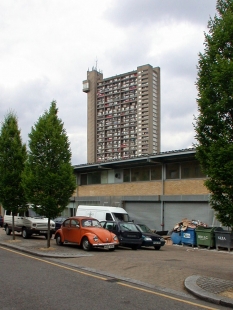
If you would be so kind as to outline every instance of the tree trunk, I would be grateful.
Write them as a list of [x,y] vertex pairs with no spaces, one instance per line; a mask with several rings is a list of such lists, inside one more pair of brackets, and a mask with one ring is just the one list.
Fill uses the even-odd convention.
[[12,234],[13,238],[12,236],[13,240],[15,240],[15,235],[14,222],[14,216],[12,212]]
[[51,247],[50,246],[50,218],[48,218],[48,225],[47,238],[47,248]]

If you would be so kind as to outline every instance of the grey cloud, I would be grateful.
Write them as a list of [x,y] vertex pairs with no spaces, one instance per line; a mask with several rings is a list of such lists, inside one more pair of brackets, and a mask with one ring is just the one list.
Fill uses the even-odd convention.
[[[151,44],[149,39],[144,32],[136,34],[132,32],[127,34],[127,39],[118,46],[108,50],[106,55],[111,63],[113,68],[117,68],[118,72],[116,74],[129,71],[136,70],[137,66],[148,63],[148,53],[150,49],[150,44]],[[138,44],[138,40],[140,40],[140,44]]]
[[105,18],[115,24],[121,27],[125,27],[135,25],[147,25],[157,23],[166,20],[188,21],[197,24],[202,24],[207,25],[210,16],[213,17],[216,12],[216,2],[212,0],[197,0],[193,1],[183,0],[132,0],[122,1],[116,0],[110,8],[105,11]]
[[162,117],[161,136],[161,151],[167,151],[192,147],[195,140],[195,133],[193,125],[193,117],[192,113],[187,113],[184,117],[183,112],[180,116],[175,114],[173,117],[167,116]]
[[196,46],[196,41],[192,44],[188,43],[186,47],[182,47],[178,50],[176,50],[173,52],[169,51],[164,53],[162,57],[160,57],[160,63],[161,68],[165,68],[167,74],[169,70],[169,75],[171,75],[188,78],[193,80],[193,83],[195,83],[197,74],[198,55],[199,51],[198,46]]
[[37,80],[31,81],[28,83],[22,83],[13,88],[7,89],[2,87],[1,91],[0,100],[0,107],[1,105],[0,116],[2,120],[9,110],[14,111],[18,117],[19,125],[22,129],[22,139],[26,142],[28,134],[31,128],[36,120],[40,115],[47,107],[46,100],[49,96],[50,98],[48,88],[49,81],[45,79],[39,79]]
[[[49,109],[51,101],[56,99],[58,110],[58,116],[63,122],[71,145],[72,153],[72,163],[74,164],[86,162],[86,103],[82,93],[78,95],[74,85],[67,85],[63,82],[63,88],[59,85],[55,86],[46,78],[21,83],[13,88],[9,89],[5,88],[0,85],[0,121],[3,121],[5,116],[9,111],[13,111],[17,115],[19,128],[21,129],[21,136],[24,143],[27,143],[28,139],[28,135],[31,131],[32,126],[37,122],[39,117],[47,110]],[[67,88],[67,92],[63,90]],[[83,106],[83,102],[85,102],[85,106]]]

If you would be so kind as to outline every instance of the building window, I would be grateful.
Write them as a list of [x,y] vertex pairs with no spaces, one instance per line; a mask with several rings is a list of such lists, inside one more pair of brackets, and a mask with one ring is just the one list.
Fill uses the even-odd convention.
[[151,167],[151,180],[161,180],[162,178],[162,167],[161,165],[157,165],[159,166]]
[[166,167],[166,179],[178,179],[180,178],[179,173],[179,164],[177,163],[173,164],[167,164]]
[[141,167],[139,168],[132,168],[131,171],[131,182],[142,181],[149,181],[150,171],[150,169],[146,167]]
[[191,161],[193,162],[189,162],[181,163],[181,177],[182,179],[193,178],[203,178],[206,176],[202,173],[200,165],[197,161]]
[[130,182],[130,169],[124,169],[123,172],[123,182]]
[[87,174],[81,174],[80,177],[80,182],[81,184],[79,185],[87,185]]
[[92,173],[88,173],[88,184],[100,184],[101,182],[101,173],[99,172],[94,172]]

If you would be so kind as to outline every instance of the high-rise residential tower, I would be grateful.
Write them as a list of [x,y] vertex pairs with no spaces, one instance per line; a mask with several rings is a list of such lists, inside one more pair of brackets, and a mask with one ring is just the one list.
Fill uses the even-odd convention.
[[87,79],[83,81],[83,92],[87,92],[87,163],[98,162],[114,159],[121,159],[132,158],[136,156],[156,153],[160,152],[160,67],[153,68],[150,64],[137,67],[137,70],[121,74],[103,79],[103,74],[95,69],[87,72]]

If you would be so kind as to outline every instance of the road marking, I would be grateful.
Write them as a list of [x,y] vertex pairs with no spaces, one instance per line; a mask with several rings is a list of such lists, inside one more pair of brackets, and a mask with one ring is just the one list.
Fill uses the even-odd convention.
[[183,300],[179,298],[174,297],[161,293],[156,292],[146,289],[141,288],[139,287],[124,283],[120,282],[117,282],[117,284],[128,287],[134,289],[135,289],[148,293],[160,296],[174,300],[184,303],[185,303],[199,307],[211,310],[216,310],[219,308],[214,308],[202,305],[196,303]]
[[46,263],[51,265],[65,269],[79,273],[85,275],[93,277],[99,279],[103,280],[107,280],[107,278],[102,277],[78,270],[65,266],[55,263],[42,259],[26,254],[22,253],[17,252],[19,251],[10,250],[12,249],[7,249],[3,247],[0,246],[0,248],[17,254],[23,256]]
[[[95,278],[106,281],[109,279],[95,275],[88,273],[75,269],[65,266],[55,263],[39,258],[13,250],[0,246],[1,249],[18,254],[19,255],[34,259],[35,260],[43,262],[57,267],[61,268],[81,274]],[[117,284],[128,287],[134,289],[140,290],[140,291],[156,295],[178,301],[184,303],[210,310],[216,310],[219,308],[214,308],[202,305],[192,302],[187,301],[174,297],[161,293],[156,292],[146,289],[145,289],[135,286],[121,282],[116,282]]]

